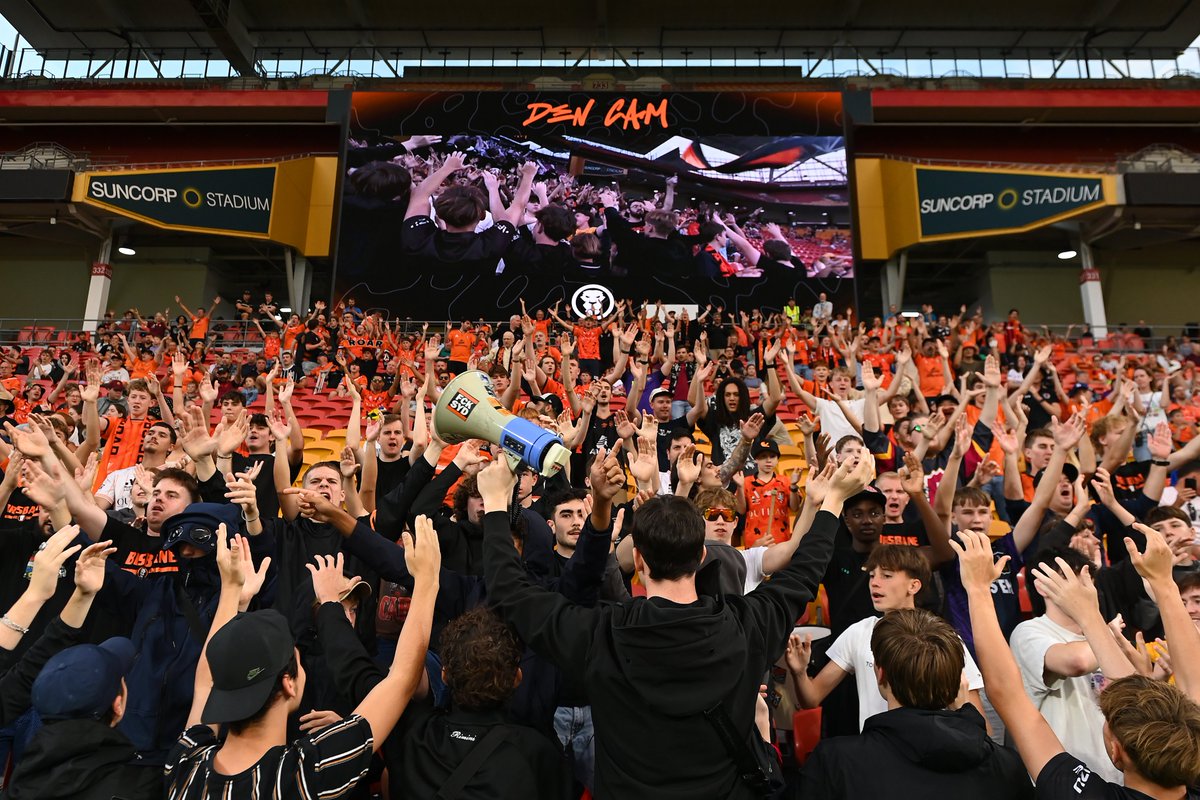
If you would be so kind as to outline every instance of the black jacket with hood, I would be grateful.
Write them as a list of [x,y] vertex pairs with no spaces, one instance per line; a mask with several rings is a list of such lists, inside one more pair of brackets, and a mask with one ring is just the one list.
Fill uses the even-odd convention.
[[974,800],[1020,800],[1034,797],[1033,785],[1018,754],[993,742],[986,733],[985,720],[973,706],[967,705],[957,711],[934,711],[902,707],[867,718],[861,735],[837,737],[821,741],[804,766],[801,795],[807,800],[886,797],[890,800],[924,800],[931,797],[962,797]]
[[117,797],[127,800],[158,800],[164,796],[162,770],[139,766],[134,744],[118,730],[96,720],[82,719],[45,724],[32,738],[22,758],[15,768],[5,798],[12,800],[108,800]]
[[547,657],[567,673],[581,677],[591,703],[596,735],[595,797],[603,798],[653,797],[657,800],[723,800],[755,796],[739,777],[732,760],[702,713],[721,704],[748,746],[759,736],[753,725],[757,691],[767,669],[783,654],[792,625],[813,596],[831,553],[838,517],[820,511],[787,567],[745,597],[709,592],[717,577],[711,567],[697,574],[698,601],[682,605],[660,598],[639,598],[597,608],[583,608],[532,584],[512,547],[507,513],[493,512],[484,517],[484,566],[489,599],[532,649]]

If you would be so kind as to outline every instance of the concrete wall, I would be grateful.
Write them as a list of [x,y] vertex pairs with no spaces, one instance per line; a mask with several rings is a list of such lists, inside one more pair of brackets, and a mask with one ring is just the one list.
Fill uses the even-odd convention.
[[[1116,252],[1096,251],[1096,265],[1099,270],[1107,318],[1110,324],[1135,323],[1142,319],[1151,324],[1177,326],[1200,319],[1200,245],[1187,248],[1160,248],[1153,250]],[[994,263],[987,272],[991,293],[991,316],[1003,315],[1010,308],[1020,308],[1022,319],[1032,322],[1054,324],[1081,322],[1083,317],[1079,286],[1079,266],[1077,260],[1065,264],[1053,262],[1053,256],[1041,256],[1041,264]]]
[[[10,329],[39,320],[58,326],[62,320],[82,319],[90,277],[90,266],[97,253],[87,247],[7,239],[0,253],[0,321],[0,326]],[[136,307],[145,315],[171,307],[173,313],[179,313],[174,303],[176,293],[191,307],[211,302],[213,287],[209,285],[208,248],[189,248],[140,253],[133,257],[113,256],[113,275],[108,306],[119,315],[127,308]]]

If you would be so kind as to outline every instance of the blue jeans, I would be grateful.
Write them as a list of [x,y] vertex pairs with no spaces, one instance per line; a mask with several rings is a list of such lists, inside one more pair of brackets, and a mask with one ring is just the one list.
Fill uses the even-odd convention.
[[594,731],[591,706],[584,707],[560,707],[556,709],[554,720],[555,731],[564,747],[570,747],[574,757],[574,777],[591,792],[594,782],[595,758]]

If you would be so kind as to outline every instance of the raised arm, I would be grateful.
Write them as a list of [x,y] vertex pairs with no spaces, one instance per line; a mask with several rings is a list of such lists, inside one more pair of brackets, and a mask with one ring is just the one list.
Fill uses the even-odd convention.
[[1132,539],[1125,537],[1124,542],[1132,563],[1138,572],[1149,585],[1157,603],[1171,651],[1171,657],[1176,683],[1193,701],[1200,702],[1200,633],[1189,617],[1173,578],[1174,553],[1160,532],[1136,522],[1134,528],[1145,537],[1146,544],[1144,553],[1139,553]]
[[432,195],[453,173],[462,168],[463,164],[462,158],[459,154],[455,153],[447,157],[441,166],[429,174],[422,182],[412,189],[405,215],[405,219],[417,216],[427,216],[429,212],[429,202]]
[[988,699],[999,713],[1015,743],[1030,776],[1035,782],[1047,763],[1064,750],[1059,740],[1026,693],[1020,671],[999,625],[991,592],[991,584],[1002,575],[1010,556],[995,559],[987,535],[967,529],[959,532],[962,544],[952,540],[951,545],[958,557],[962,582],[968,597],[970,618],[977,661],[984,678]]

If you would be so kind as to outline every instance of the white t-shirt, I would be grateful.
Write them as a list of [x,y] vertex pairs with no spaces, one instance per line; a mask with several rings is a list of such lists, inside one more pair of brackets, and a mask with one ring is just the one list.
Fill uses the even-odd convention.
[[113,509],[123,509],[132,508],[131,488],[134,483],[136,467],[127,467],[109,473],[106,477],[96,494],[111,500]]
[[764,579],[763,560],[767,547],[763,546],[740,550],[747,567],[744,590],[744,594],[747,594],[756,588]]
[[[821,431],[829,436],[830,444],[835,444],[843,437],[849,435],[859,437],[858,433],[845,417],[837,403],[823,398],[817,398],[815,410],[821,422]],[[866,397],[845,401],[845,405],[862,422]]]
[[[868,617],[853,624],[838,637],[827,652],[829,659],[846,672],[854,675],[858,692],[860,732],[867,718],[888,710],[887,702],[880,693],[874,669],[875,664],[870,645],[873,629],[881,617]],[[967,678],[969,690],[982,689],[984,685],[982,675],[964,643],[964,673]]]
[[1119,784],[1123,782],[1122,774],[1112,763],[1103,744],[1102,729],[1105,722],[1097,701],[1100,672],[1078,677],[1060,678],[1047,685],[1045,678],[1045,654],[1053,645],[1087,641],[1085,637],[1062,627],[1044,615],[1018,624],[1011,637],[1010,646],[1021,672],[1025,690],[1068,752],[1085,763],[1107,780]]

